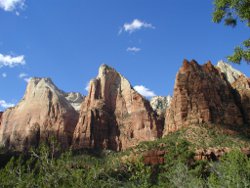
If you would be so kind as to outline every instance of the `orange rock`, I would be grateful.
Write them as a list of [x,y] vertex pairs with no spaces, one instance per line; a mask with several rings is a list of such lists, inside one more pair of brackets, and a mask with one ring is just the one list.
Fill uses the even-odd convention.
[[120,74],[106,65],[102,65],[99,70],[99,73],[96,79],[93,79],[90,83],[89,93],[81,107],[79,120],[76,128],[74,132],[73,143],[74,148],[97,148],[101,149],[105,148],[119,151],[135,145],[142,141],[148,141],[153,140],[161,136],[162,132],[162,127],[155,113],[147,100],[134,90],[128,81]]
[[0,131],[0,144],[7,148],[17,150],[24,150],[30,147],[38,144],[42,141],[47,141],[49,137],[55,137],[62,146],[63,148],[68,147],[71,143],[74,129],[78,120],[78,114],[65,98],[63,93],[56,87],[50,79],[44,78],[34,78],[29,81],[25,95],[18,105],[5,111],[2,116]]
[[174,95],[170,106],[167,110],[166,114],[165,127],[164,133],[165,135],[182,127],[192,124],[210,123],[232,125],[236,126],[243,124],[243,116],[235,98],[234,94],[233,89],[222,73],[218,70],[209,62],[201,67],[196,61],[192,60],[189,64],[185,59],[183,65],[180,69],[176,77],[175,85],[174,90]]

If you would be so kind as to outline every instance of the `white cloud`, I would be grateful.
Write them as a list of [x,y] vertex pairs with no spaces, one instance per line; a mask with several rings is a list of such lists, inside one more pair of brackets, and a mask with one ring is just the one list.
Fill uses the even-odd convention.
[[[25,2],[25,0],[0,0],[0,8],[1,8],[6,11],[10,11],[9,12],[13,11],[17,9],[23,9]],[[16,12],[16,14],[20,14],[18,13]]]
[[16,104],[9,103],[5,102],[7,101],[1,100],[0,101],[0,107],[4,109],[9,108],[14,106]]
[[19,76],[19,78],[24,80],[24,81],[28,83],[30,81],[31,77],[28,77],[28,74],[24,73],[20,73]]
[[2,73],[2,77],[5,78],[7,77],[7,74],[6,73]]
[[18,65],[24,65],[25,63],[24,55],[17,56],[5,55],[4,55],[0,53],[0,68],[6,66],[11,67],[11,68]]
[[25,73],[20,73],[19,76],[19,78],[23,78],[29,76]]
[[24,78],[24,81],[28,83],[30,81],[32,77],[27,77],[29,78]]
[[86,85],[85,90],[88,92],[90,88],[90,80]]
[[134,52],[135,53],[141,51],[141,49],[137,47],[128,47],[127,50],[129,52]]
[[120,35],[123,30],[126,32],[133,33],[135,31],[139,30],[143,28],[146,28],[155,29],[155,28],[152,24],[141,21],[139,19],[135,19],[130,23],[126,23],[124,24],[122,29],[120,29],[119,33]]
[[156,94],[154,92],[142,85],[137,85],[133,87],[135,88],[134,89],[143,96],[149,98],[156,96]]

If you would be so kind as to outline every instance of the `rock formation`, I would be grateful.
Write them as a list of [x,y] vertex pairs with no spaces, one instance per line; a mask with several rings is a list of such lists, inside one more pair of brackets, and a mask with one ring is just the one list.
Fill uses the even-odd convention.
[[235,88],[236,92],[238,95],[238,102],[241,103],[242,112],[243,114],[244,120],[246,124],[250,125],[250,79],[243,75],[242,75],[233,83],[232,84],[233,88]]
[[157,97],[153,97],[150,101],[150,104],[154,111],[156,111],[156,113],[160,116],[165,116],[166,109],[169,107],[171,102],[172,98],[171,96],[164,97],[160,96],[155,96]]
[[191,124],[210,123],[230,125],[242,125],[244,121],[240,108],[236,101],[233,89],[228,81],[226,80],[225,75],[218,70],[209,62],[202,66],[198,65],[193,59],[191,62],[184,60],[183,65],[180,69],[176,77],[173,98],[170,107],[167,111],[166,115],[165,128],[164,134],[174,131],[184,126],[187,126]]
[[73,132],[78,120],[78,114],[66,99],[61,91],[54,85],[50,79],[44,78],[34,78],[29,81],[24,97],[18,105],[5,111],[2,117],[0,132],[0,145],[16,150],[23,150],[30,147],[32,145],[37,145],[41,141],[47,141],[48,138],[52,136],[56,138],[61,143],[64,148],[70,145],[72,140]]
[[219,61],[216,67],[218,69],[223,73],[225,74],[226,78],[227,79],[229,83],[233,83],[234,82],[242,75],[244,76],[244,74],[238,70],[235,69],[230,65],[229,64],[222,61]]
[[111,68],[106,65],[101,65],[98,76],[90,82],[90,87],[88,96],[85,99],[81,107],[79,120],[76,128],[74,132],[73,143],[74,148],[98,148],[100,149],[105,148],[119,151],[135,145],[142,141],[149,141],[161,136],[162,128],[157,119],[155,113],[151,107],[149,101],[148,101],[138,93],[137,93],[126,79],[112,68]]
[[69,93],[64,93],[64,97],[66,98],[76,111],[80,111],[80,108],[82,103],[84,99],[84,95],[83,97],[80,93],[75,92],[71,92]]

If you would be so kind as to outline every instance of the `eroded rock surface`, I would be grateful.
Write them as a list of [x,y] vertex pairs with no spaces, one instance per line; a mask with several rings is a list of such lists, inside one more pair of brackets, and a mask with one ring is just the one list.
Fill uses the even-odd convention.
[[162,134],[162,128],[157,119],[155,113],[151,107],[149,102],[136,92],[127,80],[120,74],[106,65],[102,65],[99,70],[99,73],[96,79],[93,79],[90,83],[89,93],[81,107],[79,121],[74,133],[73,144],[74,148],[97,148],[101,149],[105,148],[119,151],[135,145],[142,141],[147,141],[154,140]]
[[236,90],[235,93],[238,94],[237,100],[238,98],[238,103],[241,103],[242,112],[243,114],[244,120],[246,124],[250,125],[250,79],[243,75],[242,75],[233,83],[232,84],[233,88]]
[[83,101],[85,97],[79,93],[75,92],[71,92],[69,93],[64,93],[64,96],[69,102],[76,111],[80,111],[80,108]]
[[50,137],[55,137],[62,146],[62,147],[66,147],[70,145],[72,140],[73,132],[78,120],[78,114],[66,99],[63,94],[53,83],[49,78],[34,78],[29,81],[24,97],[18,105],[5,111],[2,117],[0,132],[0,144],[5,147],[16,150],[23,150],[28,148],[32,145],[37,145],[41,141],[46,141]]
[[225,75],[218,70],[209,62],[200,67],[197,62],[193,60],[190,62],[184,59],[183,65],[180,69],[176,77],[173,98],[170,107],[167,111],[166,115],[165,128],[164,134],[177,130],[182,127],[187,126],[193,124],[210,123],[230,125],[238,126],[243,124],[244,120],[243,116],[241,112],[239,104],[237,104],[233,90],[230,84],[225,77]]
[[231,65],[225,62],[221,61],[219,61],[216,67],[219,70],[223,73],[225,74],[226,78],[227,79],[229,83],[233,83],[234,82],[241,76],[246,76],[243,73],[238,70],[234,69]]
[[166,109],[169,107],[171,102],[172,98],[171,96],[164,97],[160,96],[155,96],[157,97],[153,97],[150,101],[150,104],[154,111],[156,111],[156,113],[160,116],[165,116]]

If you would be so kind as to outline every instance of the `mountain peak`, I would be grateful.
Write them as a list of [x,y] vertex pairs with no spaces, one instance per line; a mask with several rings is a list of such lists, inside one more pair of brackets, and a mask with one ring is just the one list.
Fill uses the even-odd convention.
[[238,70],[237,70],[234,68],[229,64],[225,62],[221,61],[219,61],[216,67],[217,68],[219,68],[221,72],[225,74],[226,78],[228,81],[228,82],[232,83],[236,81],[241,75],[246,76],[243,73]]

